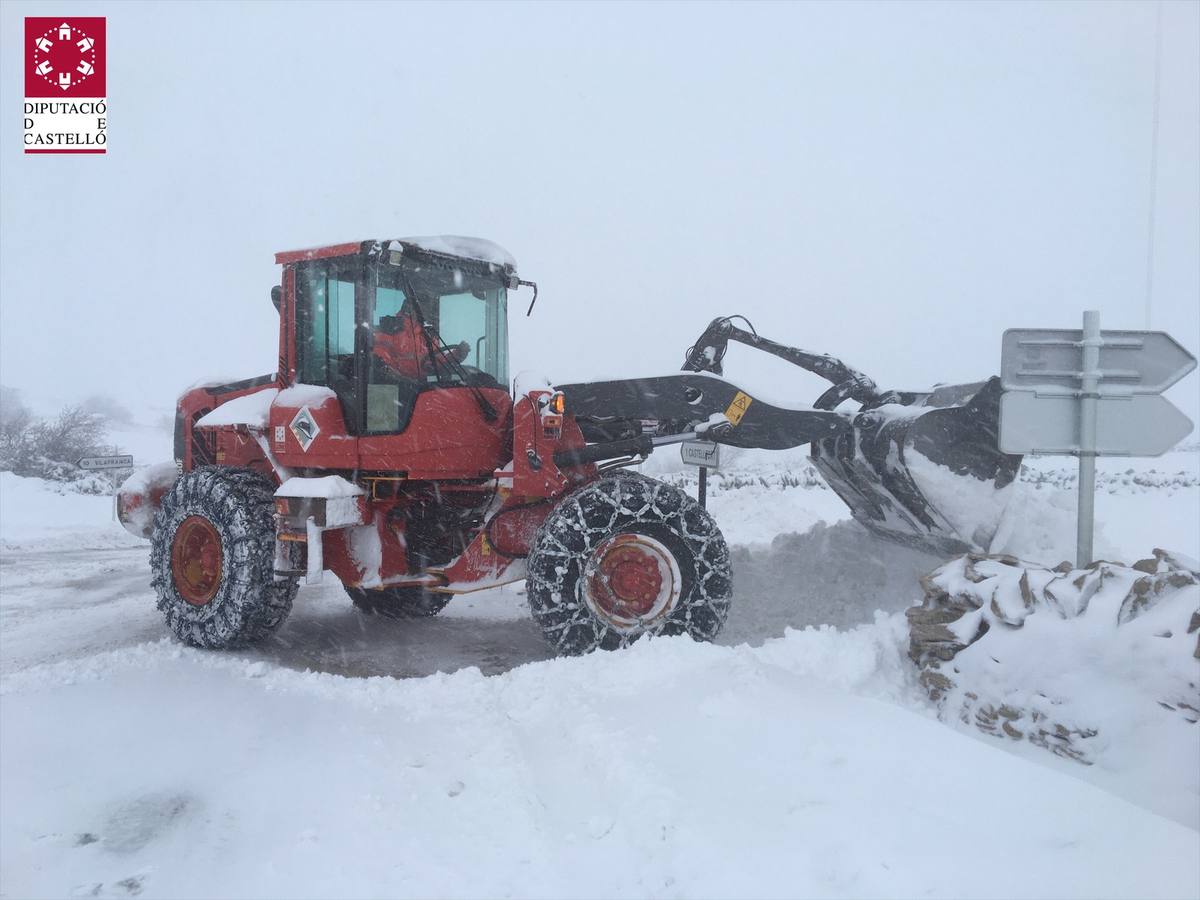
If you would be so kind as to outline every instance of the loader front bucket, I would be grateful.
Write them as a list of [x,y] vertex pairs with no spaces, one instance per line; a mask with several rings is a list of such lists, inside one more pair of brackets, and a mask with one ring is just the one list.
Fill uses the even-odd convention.
[[812,442],[812,455],[815,466],[852,511],[853,517],[879,535],[942,555],[989,549],[1009,500],[1022,457],[1000,453],[998,446],[1000,379],[993,378],[983,383],[940,387],[927,394],[900,395],[900,402],[881,405],[856,414],[851,431]]

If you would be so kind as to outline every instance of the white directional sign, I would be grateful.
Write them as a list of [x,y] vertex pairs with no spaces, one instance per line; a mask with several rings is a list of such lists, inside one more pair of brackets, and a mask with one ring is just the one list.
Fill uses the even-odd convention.
[[1003,452],[1152,456],[1165,452],[1191,432],[1192,422],[1167,400],[1156,396],[1196,367],[1196,359],[1165,332],[1101,331],[1088,335],[1083,330],[1009,329],[1003,335],[1001,368],[1002,394],[998,445]]
[[719,444],[703,441],[686,441],[681,444],[681,455],[683,463],[714,469],[719,468]]
[[77,461],[77,465],[81,468],[87,470],[126,468],[133,467],[133,455],[115,455],[100,457],[82,458]]
[[[1101,331],[1097,371],[1100,396],[1119,396],[1133,394],[1159,394],[1196,368],[1196,359],[1166,332]],[[1079,391],[1083,374],[1083,338],[1081,330],[1034,329],[1009,329],[1003,335],[1001,377],[1004,390],[1032,390],[1047,394]]]
[[1076,455],[1079,460],[1077,535],[1077,565],[1082,568],[1092,562],[1094,527],[1095,462],[1097,456],[1159,456],[1192,432],[1191,420],[1159,394],[1196,367],[1196,358],[1165,332],[1100,331],[1098,311],[1085,311],[1081,330],[1011,329],[1003,334],[998,449],[1011,454],[1039,453]]
[[[1169,450],[1191,432],[1193,422],[1176,407],[1162,396],[1141,394],[1121,398],[1099,397],[1096,406],[1095,439],[1094,453],[1099,456],[1157,456]],[[1072,455],[1080,452],[1080,401],[1072,396],[1042,396],[1028,391],[1010,391],[1002,394],[1000,407],[1001,427],[999,445],[1000,452],[1012,454],[1039,453]]]

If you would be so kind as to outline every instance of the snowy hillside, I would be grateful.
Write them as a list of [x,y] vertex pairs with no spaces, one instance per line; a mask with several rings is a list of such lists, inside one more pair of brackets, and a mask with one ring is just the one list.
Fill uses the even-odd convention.
[[[1200,887],[1200,785],[1191,764],[1200,752],[1200,727],[1181,721],[1167,729],[1168,744],[1140,745],[1137,722],[1122,721],[1088,767],[936,717],[907,653],[906,608],[922,599],[917,579],[943,560],[869,537],[797,456],[771,462],[748,455],[711,480],[710,506],[734,546],[735,598],[719,647],[666,638],[580,659],[550,659],[517,586],[460,598],[435,620],[400,622],[362,617],[335,583],[302,589],[292,617],[269,642],[252,651],[202,654],[169,641],[148,584],[147,548],[112,522],[111,498],[59,493],[45,483],[0,474],[2,673],[0,768],[6,794],[0,818],[4,896],[280,896],[981,896],[1195,896]],[[1196,556],[1200,540],[1200,457],[1189,451],[1140,464],[1103,464],[1100,550],[1129,562],[1162,545]],[[1025,554],[1050,565],[1071,554],[1073,524],[1069,469],[1043,460],[1031,462],[1022,480]],[[690,484],[691,473],[660,458],[660,476]]]

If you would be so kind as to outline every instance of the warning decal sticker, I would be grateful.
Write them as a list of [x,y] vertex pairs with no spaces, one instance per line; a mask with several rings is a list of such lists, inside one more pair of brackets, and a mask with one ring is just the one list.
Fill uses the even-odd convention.
[[724,415],[729,421],[734,426],[738,425],[753,401],[751,397],[742,391],[738,391],[733,400],[725,411]]

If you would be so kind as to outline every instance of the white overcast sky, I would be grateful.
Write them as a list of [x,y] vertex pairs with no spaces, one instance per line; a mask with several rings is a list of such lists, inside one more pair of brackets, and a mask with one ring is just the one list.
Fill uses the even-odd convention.
[[[248,376],[273,370],[277,346],[273,251],[365,238],[454,232],[488,237],[509,248],[543,291],[533,319],[523,318],[525,296],[512,303],[513,369],[537,368],[559,381],[668,372],[712,316],[740,312],[775,339],[842,356],[889,387],[920,388],[997,373],[1001,333],[1007,326],[1073,327],[1085,307],[1097,307],[1107,328],[1144,328],[1157,3],[551,4],[9,3],[0,4],[0,381],[33,397],[63,402],[102,390],[137,406],[170,407],[179,388],[208,375]],[[1164,1],[1153,320],[1196,351],[1200,336],[1200,4]],[[21,154],[23,15],[107,15],[109,153],[102,157]],[[1171,394],[1196,419],[1198,376]],[[766,370],[731,351],[729,378]],[[811,400],[815,384],[797,380],[795,401]],[[794,389],[775,369],[777,397]]]

